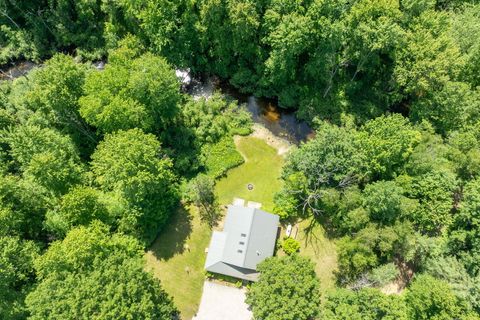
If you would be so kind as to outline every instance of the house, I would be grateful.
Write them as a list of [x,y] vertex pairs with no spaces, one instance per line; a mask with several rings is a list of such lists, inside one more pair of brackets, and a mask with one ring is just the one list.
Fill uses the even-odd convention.
[[279,219],[277,215],[271,214],[254,207],[246,207],[235,205],[229,205],[227,213],[223,232],[214,231],[211,240],[205,265],[205,269],[210,272],[226,275],[250,281],[257,281],[259,273],[256,270],[256,266],[265,259],[273,255],[276,241]]

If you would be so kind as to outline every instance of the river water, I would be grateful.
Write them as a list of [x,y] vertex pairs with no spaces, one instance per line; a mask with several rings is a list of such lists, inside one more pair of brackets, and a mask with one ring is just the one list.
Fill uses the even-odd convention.
[[36,63],[28,61],[24,61],[26,62],[22,62],[18,63],[11,67],[9,67],[4,70],[0,69],[0,80],[12,80],[25,75],[34,68],[38,66]]
[[304,121],[298,120],[293,111],[280,108],[277,101],[273,99],[263,98],[259,98],[252,95],[242,94],[236,89],[226,83],[220,81],[213,78],[209,78],[202,81],[193,79],[187,91],[196,99],[210,97],[216,91],[220,91],[221,93],[231,97],[236,100],[241,104],[245,104],[248,111],[251,113],[253,121],[260,124],[276,135],[294,144],[299,144],[313,137],[314,133],[313,129]]

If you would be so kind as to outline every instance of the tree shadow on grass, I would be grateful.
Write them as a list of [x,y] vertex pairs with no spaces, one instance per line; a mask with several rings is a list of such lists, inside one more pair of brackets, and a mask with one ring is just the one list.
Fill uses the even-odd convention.
[[319,250],[319,246],[323,241],[319,238],[318,233],[322,234],[322,237],[325,237],[325,240],[332,241],[338,238],[335,231],[331,225],[328,220],[312,217],[308,219],[308,225],[304,228],[303,233],[304,231],[304,236],[301,240],[305,243],[306,246],[310,246],[317,255]]
[[151,251],[157,259],[166,261],[178,254],[182,254],[187,249],[185,245],[188,237],[192,231],[193,224],[192,223],[193,216],[188,209],[181,206],[177,210],[169,219],[166,224],[164,229],[160,233],[150,248]]

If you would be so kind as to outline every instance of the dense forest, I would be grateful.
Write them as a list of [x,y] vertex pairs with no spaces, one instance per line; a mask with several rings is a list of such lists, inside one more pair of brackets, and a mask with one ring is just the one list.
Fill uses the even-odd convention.
[[[143,254],[182,202],[203,205],[202,216],[208,224],[217,217],[218,204],[211,190],[217,178],[243,161],[231,137],[250,134],[252,121],[246,110],[228,97],[217,94],[210,98],[197,100],[183,93],[175,69],[189,69],[193,75],[214,75],[245,93],[275,99],[282,108],[292,110],[315,129],[315,137],[295,148],[288,156],[282,173],[283,189],[275,195],[275,212],[287,224],[312,216],[337,241],[338,265],[336,289],[320,294],[321,283],[315,276],[311,262],[299,255],[271,258],[261,265],[262,279],[250,287],[247,300],[256,319],[480,319],[480,4],[475,0],[176,0],[77,0],[0,0],[0,65],[5,69],[27,59],[42,64],[23,77],[0,83],[0,319],[174,319],[179,312],[159,281],[144,269]],[[377,288],[399,278],[406,288],[400,295],[386,295]],[[107,61],[103,70],[96,70],[91,62]]]

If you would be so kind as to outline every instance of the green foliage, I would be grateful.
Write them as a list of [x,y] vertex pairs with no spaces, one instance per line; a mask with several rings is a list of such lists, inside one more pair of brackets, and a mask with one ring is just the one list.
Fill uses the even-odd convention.
[[112,218],[108,209],[108,204],[103,193],[95,189],[88,187],[75,187],[61,198],[58,208],[48,212],[47,211],[45,225],[48,230],[59,237],[64,237],[73,227],[81,225],[87,225],[94,220],[98,220],[108,224],[112,224]]
[[141,246],[132,238],[121,235],[109,235],[108,230],[100,225],[94,225],[89,228],[80,227],[69,232],[63,241],[52,244],[48,251],[36,261],[35,267],[40,281],[34,290],[27,296],[26,303],[32,319],[43,319],[47,317],[53,319],[67,319],[90,318],[98,319],[143,318],[148,319],[173,317],[176,312],[171,300],[161,287],[159,282],[150,274],[144,271]]
[[452,211],[454,192],[457,187],[457,183],[455,175],[451,172],[447,171],[434,171],[417,177],[412,181],[412,185],[409,194],[414,197],[420,199],[420,204],[411,214],[414,221],[421,231],[433,234],[439,234],[445,228],[449,227],[453,220]]
[[[102,72],[92,71],[87,75],[85,83],[85,95],[80,100],[80,112],[87,122],[104,133],[108,133],[135,128],[140,128],[148,132],[156,132],[164,130],[171,124],[178,111],[177,105],[180,100],[179,86],[178,81],[172,68],[163,58],[147,53],[139,56],[137,51],[133,55],[129,55],[128,47],[121,47],[111,54],[113,59]],[[125,41],[124,46],[128,45]]]
[[436,278],[447,282],[457,298],[468,303],[468,307],[474,309],[478,312],[480,309],[480,276],[473,277],[469,275],[464,265],[459,260],[454,257],[435,257],[430,259],[429,259],[425,265],[425,271],[429,274]]
[[354,144],[357,134],[356,130],[349,128],[333,126],[323,122],[317,131],[314,139],[306,143],[300,148],[289,155],[284,171],[285,177],[296,171],[302,172],[307,178],[309,188],[313,188],[315,185],[322,186],[330,186],[347,185],[350,181],[360,177],[361,172],[360,170],[363,160],[363,155],[359,153]]
[[322,304],[321,319],[334,320],[388,320],[404,320],[408,319],[406,312],[407,308],[404,300],[402,296],[392,295],[386,295],[375,289],[368,288],[355,291],[344,289],[338,289],[326,295],[326,301]]
[[230,169],[242,164],[244,160],[242,156],[236,149],[235,144],[231,136],[225,136],[218,142],[214,144],[203,144],[201,153],[202,153],[204,157],[204,164],[207,174],[213,178],[217,178],[222,176]]
[[370,225],[356,233],[354,237],[346,236],[340,239],[338,243],[338,266],[339,264],[338,277],[339,281],[343,283],[350,283],[362,275],[370,271],[383,263],[391,262],[393,258],[412,263],[419,248],[416,248],[417,236],[414,232],[412,226],[407,223],[396,223],[394,226],[379,228],[374,225]]
[[374,250],[378,239],[378,235],[375,229],[370,228],[368,229],[364,229],[352,239],[347,237],[341,239],[338,244],[338,252],[339,274],[341,277],[347,281],[354,279],[364,272],[375,267],[379,264],[377,255],[376,255]]
[[406,294],[405,298],[408,310],[408,315],[410,319],[427,319],[431,320],[444,319],[450,319],[459,318],[462,314],[461,305],[446,282],[439,280],[427,275],[421,275],[416,277]]
[[365,187],[363,194],[364,200],[364,206],[368,211],[372,219],[373,220],[383,224],[390,224],[397,220],[402,213],[403,203],[408,200],[403,195],[403,189],[397,185],[392,181],[378,181]]
[[45,189],[40,187],[32,182],[21,179],[15,176],[8,175],[0,177],[0,231],[1,235],[10,235],[19,236],[25,239],[44,239],[45,235],[42,224],[50,198],[46,193]]
[[152,134],[145,134],[139,128],[126,131],[119,131],[114,134],[106,135],[104,140],[98,146],[92,157],[91,165],[95,183],[102,191],[118,196],[126,202],[124,211],[119,222],[119,230],[134,235],[148,243],[152,241],[178,203],[176,179],[172,171],[172,162],[167,158],[162,158],[160,144]]
[[18,170],[23,173],[24,178],[32,181],[40,185],[55,194],[63,194],[67,192],[69,188],[82,181],[83,170],[76,147],[70,138],[53,129],[45,128],[41,128],[37,126],[25,125],[27,126],[18,126],[4,134],[3,141],[8,144],[9,148],[8,152],[14,162],[14,169]]
[[388,263],[375,268],[368,274],[368,279],[374,286],[379,287],[385,286],[395,280],[400,274],[398,269],[394,263]]
[[239,107],[235,101],[227,101],[218,93],[216,93],[208,99],[202,98],[196,101],[191,99],[182,107],[184,121],[186,126],[194,129],[196,137],[201,144],[208,143],[216,143],[224,136],[228,134],[248,135],[251,131],[251,118],[249,114],[243,107]]
[[24,30],[16,30],[6,25],[2,24],[0,26],[0,65],[4,65],[8,62],[12,60],[18,60],[24,58],[31,60],[37,61],[39,58],[39,53],[35,47],[30,35]]
[[34,282],[35,276],[33,265],[34,260],[39,256],[39,248],[31,241],[27,241],[14,237],[6,237],[0,236],[0,317],[3,319],[24,319],[27,315],[26,309],[24,303],[24,297]]
[[479,221],[480,207],[480,179],[477,178],[466,184],[463,191],[463,201],[460,208],[459,213],[456,217],[455,224],[451,227],[453,228],[451,239],[453,250],[461,255],[472,274],[477,274],[480,270],[479,258],[480,256],[480,225]]
[[292,238],[288,237],[281,242],[282,249],[287,255],[291,255],[299,251],[300,249],[300,243],[296,240]]
[[294,194],[291,190],[299,191],[305,196],[307,192],[306,186],[307,182],[305,175],[301,172],[297,172],[290,175],[284,179],[285,187],[279,192],[274,196],[274,200],[275,204],[274,211],[275,214],[279,215],[282,220],[294,220],[299,217],[303,216],[306,212],[301,212],[300,198],[298,194]]
[[367,167],[373,177],[386,178],[390,178],[398,170],[413,151],[414,146],[420,141],[420,132],[411,126],[409,120],[398,114],[388,116],[382,116],[369,121],[361,128],[360,147],[364,153],[367,160]]
[[314,318],[319,313],[318,306],[320,298],[319,293],[319,283],[316,277],[313,264],[309,259],[295,254],[290,256],[269,258],[257,266],[257,269],[260,273],[259,281],[252,284],[247,294],[246,302],[251,306],[254,317],[260,319],[292,319],[305,320]]
[[214,190],[215,184],[214,179],[206,175],[199,175],[188,183],[186,191],[186,196],[187,200],[191,202],[197,206],[200,212],[200,217],[202,220],[204,222],[212,228],[216,225],[221,214],[219,208],[218,200]]

